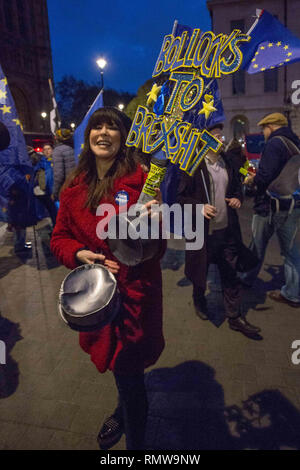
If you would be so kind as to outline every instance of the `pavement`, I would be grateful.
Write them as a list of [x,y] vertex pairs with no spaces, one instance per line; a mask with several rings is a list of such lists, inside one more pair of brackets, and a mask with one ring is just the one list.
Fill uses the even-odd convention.
[[[182,241],[170,240],[163,263],[164,327],[166,347],[157,363],[146,371],[146,386],[149,399],[149,417],[147,427],[146,445],[148,449],[183,450],[220,449],[300,449],[300,366],[292,363],[292,343],[300,338],[300,310],[273,301],[267,297],[268,291],[279,288],[283,281],[282,260],[276,238],[269,245],[265,262],[254,288],[244,292],[243,311],[250,322],[262,328],[261,338],[253,340],[229,329],[224,316],[218,273],[214,265],[210,269],[207,295],[209,304],[209,321],[203,321],[195,315],[191,298],[192,290],[190,285],[180,287],[176,283],[184,277],[184,245]],[[69,270],[59,265],[49,250],[49,226],[46,218],[34,229],[27,229],[27,238],[33,245],[32,255],[26,258],[18,258],[13,252],[12,234],[2,228],[0,236],[0,339],[6,347],[6,364],[0,364],[0,449],[29,450],[89,450],[98,449],[96,437],[104,419],[112,412],[118,399],[112,373],[99,374],[87,355],[79,347],[77,334],[62,322],[57,313],[57,296],[60,285]],[[249,243],[251,235],[251,203],[249,199],[240,213],[244,242]],[[113,450],[125,450],[125,441],[123,437]]]

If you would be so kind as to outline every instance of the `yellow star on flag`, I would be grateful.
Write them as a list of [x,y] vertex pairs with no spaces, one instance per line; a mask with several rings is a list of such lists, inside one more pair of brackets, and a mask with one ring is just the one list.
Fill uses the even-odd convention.
[[252,67],[257,68],[258,68],[258,64],[256,64]]
[[5,98],[6,100],[7,96],[7,92],[0,89],[0,99],[3,98]]
[[290,47],[287,45],[283,48],[286,50]]
[[268,45],[269,49],[271,47],[273,47],[273,43],[269,43]]
[[279,41],[276,45],[279,46],[281,46],[282,42]]
[[255,62],[256,61],[255,57],[253,60],[252,58],[252,62]]
[[6,84],[7,86],[7,78],[6,77],[3,79],[1,79],[1,82],[3,82],[5,86]]
[[260,54],[259,53],[258,50],[255,54],[256,55]]
[[82,150],[84,148],[84,144],[82,142],[81,147]]
[[147,94],[148,98],[147,102],[147,106],[149,106],[152,102],[156,102],[159,94],[162,87],[157,85],[155,82],[150,92],[148,93]]
[[260,71],[265,71],[267,69],[264,67],[260,69],[262,70]]
[[288,58],[284,61],[287,62],[291,60]]
[[23,126],[20,120],[18,118],[16,119],[11,120],[17,124],[15,125],[19,125],[21,128],[23,132]]
[[262,50],[264,50],[266,48],[263,46],[259,48]]
[[0,108],[2,110],[3,114],[10,113],[11,113],[11,107],[4,105],[4,106]]
[[205,115],[205,119],[209,119],[208,118],[212,112],[217,111],[217,109],[213,106],[214,104],[214,99],[212,95],[205,94],[204,99],[206,101],[202,101],[203,108],[199,111],[199,114],[203,114]]
[[286,55],[291,56],[292,54],[292,52],[290,52]]

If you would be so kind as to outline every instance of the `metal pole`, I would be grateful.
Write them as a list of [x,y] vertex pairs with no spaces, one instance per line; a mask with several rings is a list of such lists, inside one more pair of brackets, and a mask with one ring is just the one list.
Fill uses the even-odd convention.
[[[256,9],[256,13],[255,17],[256,19],[253,24],[250,28],[246,34],[249,35],[250,35],[253,30],[257,24],[263,11],[262,9]],[[214,80],[214,78],[212,78],[208,84],[206,86],[204,90],[204,91],[208,89],[210,87]],[[231,54],[228,59],[229,61],[232,57],[232,54]]]

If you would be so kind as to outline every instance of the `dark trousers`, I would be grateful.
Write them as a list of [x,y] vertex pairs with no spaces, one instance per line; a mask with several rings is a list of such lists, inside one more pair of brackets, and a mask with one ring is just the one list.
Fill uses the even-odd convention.
[[48,211],[54,228],[54,225],[55,227],[57,212],[57,208],[54,202],[51,198],[50,195],[39,195],[41,196],[36,196],[38,199],[44,206]]
[[[225,312],[227,317],[232,318],[236,318],[241,315],[240,308],[242,297],[242,285],[237,275],[236,267],[237,255],[237,246],[234,238],[227,229],[223,229],[214,232],[208,236],[207,245],[207,254],[208,256],[207,271],[210,263],[217,264],[220,274],[223,292]],[[194,290],[193,294],[194,300],[204,295],[204,291],[194,284]]]
[[119,406],[121,405],[123,416],[126,439],[126,444],[127,450],[143,450],[144,446],[146,426],[148,410],[148,403],[144,381],[144,373],[128,376],[119,375],[114,373],[116,383],[119,393]]

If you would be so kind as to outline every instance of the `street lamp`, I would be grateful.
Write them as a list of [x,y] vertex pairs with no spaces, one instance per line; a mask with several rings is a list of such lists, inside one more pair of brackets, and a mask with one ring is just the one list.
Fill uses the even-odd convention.
[[103,58],[99,58],[96,62],[99,68],[100,68],[101,74],[101,91],[104,87],[104,82],[103,71],[107,64],[107,61]]
[[72,130],[73,132],[75,128],[75,124],[73,121],[70,125],[70,126]]
[[123,111],[124,107],[124,104],[120,103],[118,106],[119,110],[122,111]]

